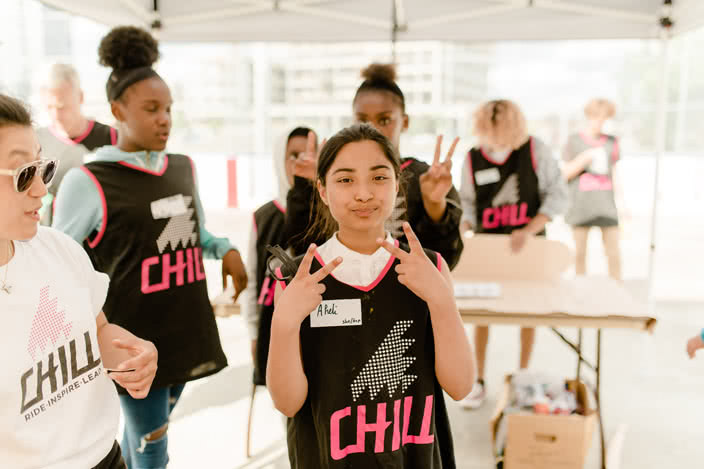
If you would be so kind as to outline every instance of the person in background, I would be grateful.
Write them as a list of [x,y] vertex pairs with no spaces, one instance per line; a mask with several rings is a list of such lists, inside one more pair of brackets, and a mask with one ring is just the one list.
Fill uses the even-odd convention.
[[620,148],[618,137],[603,133],[604,123],[615,116],[615,106],[611,101],[604,99],[591,99],[585,107],[586,126],[582,131],[569,137],[563,152],[564,167],[563,172],[565,178],[568,182],[571,202],[565,218],[566,222],[572,226],[576,249],[575,267],[577,275],[585,275],[586,265],[588,234],[592,227],[600,228],[605,253],[607,258],[609,275],[614,279],[621,280],[619,212],[625,213],[622,185],[619,175]]
[[[509,100],[502,99],[489,101],[481,105],[474,114],[474,132],[479,144],[470,150],[464,163],[460,193],[463,210],[463,229],[481,233],[511,235],[507,249],[517,252],[521,251],[529,237],[537,235],[544,236],[546,224],[556,216],[563,214],[567,204],[567,190],[558,162],[547,145],[527,132],[525,116],[517,104]],[[488,326],[475,326],[475,335],[478,380],[472,392],[462,403],[465,408],[476,409],[482,405],[486,396],[484,377],[489,331]],[[521,328],[520,370],[528,367],[534,344],[535,328]]]
[[203,264],[203,254],[222,260],[223,286],[231,276],[237,296],[246,287],[247,277],[240,255],[225,238],[216,238],[206,230],[194,162],[185,155],[165,151],[171,131],[172,98],[169,87],[153,66],[159,56],[158,42],[146,31],[135,27],[116,27],[102,39],[99,48],[100,63],[112,68],[106,87],[106,94],[119,129],[117,145],[101,147],[91,162],[69,171],[57,196],[54,226],[85,245],[98,269],[112,276],[104,310],[108,320],[154,342],[162,357],[151,391],[144,400],[136,400],[118,388],[126,424],[121,447],[129,468],[162,469],[168,464],[168,432],[169,418],[186,384],[218,372],[227,366],[208,292]]
[[[459,229],[462,212],[459,196],[452,183],[452,158],[458,139],[451,144],[445,158],[441,161],[442,136],[437,138],[433,163],[429,165],[412,157],[402,158],[400,181],[402,188],[393,214],[387,225],[393,237],[405,242],[405,235],[401,227],[404,220],[408,221],[425,248],[434,250],[440,253],[452,269],[458,262],[464,246]],[[362,71],[363,81],[358,88],[352,102],[353,117],[357,123],[369,123],[390,140],[396,151],[400,153],[400,137],[408,129],[409,121],[404,94],[396,82],[396,71],[394,65],[373,63]],[[288,209],[285,232],[296,254],[303,254],[309,242],[323,243],[324,239],[311,239],[304,237],[313,221],[312,214],[316,213],[313,183],[316,155],[307,154],[297,162],[297,166],[306,177],[296,177],[293,189],[289,192]]]
[[286,213],[287,194],[293,184],[296,163],[305,153],[309,145],[311,154],[317,150],[317,140],[315,134],[310,128],[300,126],[286,132],[274,143],[273,164],[279,191],[278,197],[261,206],[254,212],[247,259],[247,274],[250,281],[242,296],[242,313],[248,328],[254,365],[254,374],[253,381],[255,385],[266,385],[266,368],[268,356],[275,283],[267,271],[267,260],[271,255],[265,247],[279,245],[285,249],[288,243],[283,231]]
[[84,96],[76,69],[68,64],[56,63],[51,65],[43,79],[40,91],[43,105],[49,117],[50,126],[37,128],[37,135],[44,154],[60,161],[54,184],[48,189],[48,193],[43,203],[41,224],[49,226],[52,222],[53,210],[53,202],[64,176],[69,169],[83,165],[86,155],[105,145],[114,145],[117,141],[116,129],[84,116],[81,108],[84,101]]
[[699,335],[695,336],[688,340],[687,345],[687,352],[690,359],[694,358],[698,350],[704,348],[704,328]]

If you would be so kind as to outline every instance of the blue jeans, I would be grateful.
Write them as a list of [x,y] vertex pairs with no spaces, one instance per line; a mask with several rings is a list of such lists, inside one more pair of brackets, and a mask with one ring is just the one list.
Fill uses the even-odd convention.
[[165,469],[169,459],[167,451],[168,433],[164,433],[160,438],[153,440],[145,439],[149,434],[160,429],[169,422],[169,417],[181,394],[185,385],[176,385],[152,389],[145,399],[134,399],[125,393],[119,395],[125,420],[125,426],[123,438],[121,445],[124,459],[129,469]]

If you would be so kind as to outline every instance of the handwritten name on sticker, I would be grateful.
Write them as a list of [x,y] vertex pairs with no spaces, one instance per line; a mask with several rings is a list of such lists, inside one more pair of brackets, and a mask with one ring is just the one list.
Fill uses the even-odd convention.
[[362,325],[362,320],[361,299],[339,299],[337,300],[324,300],[310,315],[311,327],[326,327],[355,326]]

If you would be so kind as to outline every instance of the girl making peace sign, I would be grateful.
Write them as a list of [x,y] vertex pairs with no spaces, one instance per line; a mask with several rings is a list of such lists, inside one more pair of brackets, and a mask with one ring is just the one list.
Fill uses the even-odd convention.
[[[425,246],[440,253],[452,269],[458,263],[463,247],[460,226],[462,211],[459,194],[452,184],[452,158],[458,139],[454,140],[445,158],[441,161],[440,148],[443,136],[438,136],[433,163],[429,165],[412,157],[402,158],[399,163],[400,171],[398,178],[402,189],[396,200],[396,205],[387,222],[387,228],[393,237],[405,243],[402,222],[407,220]],[[408,129],[409,117],[406,111],[406,97],[396,82],[396,71],[394,65],[373,63],[362,71],[363,81],[357,90],[352,103],[353,117],[357,123],[368,123],[388,139],[396,152],[401,154],[400,145],[401,135]],[[284,235],[295,253],[302,254],[308,242],[322,242],[326,240],[301,236],[308,231],[309,214],[316,211],[310,209],[314,188],[310,182],[314,182],[316,153],[311,146],[296,163],[294,184],[288,195],[287,212]]]
[[400,160],[391,143],[371,126],[364,124],[341,130],[323,148],[317,165],[318,229],[333,235],[321,246],[310,245],[296,272],[276,270],[280,281],[275,300],[267,383],[277,408],[291,418],[288,427],[289,456],[292,468],[386,467],[391,468],[455,468],[449,423],[442,390],[458,401],[470,392],[474,377],[474,357],[455,304],[448,265],[438,253],[423,248],[407,222],[402,227],[410,247],[397,243],[385,229],[385,222],[391,217],[399,188]]

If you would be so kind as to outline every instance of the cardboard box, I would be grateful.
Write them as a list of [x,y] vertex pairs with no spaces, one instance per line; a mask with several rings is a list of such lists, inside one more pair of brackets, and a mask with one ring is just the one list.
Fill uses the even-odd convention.
[[504,415],[504,409],[512,401],[510,379],[509,375],[490,424],[494,453],[498,456],[497,437],[500,421],[505,417],[507,426],[505,448],[503,458],[497,458],[497,464],[503,463],[503,469],[583,469],[586,458],[592,443],[592,439],[597,420],[596,412],[590,408],[586,385],[577,381],[567,381],[570,390],[575,392],[578,403],[583,410],[583,415],[541,415],[528,412]]

